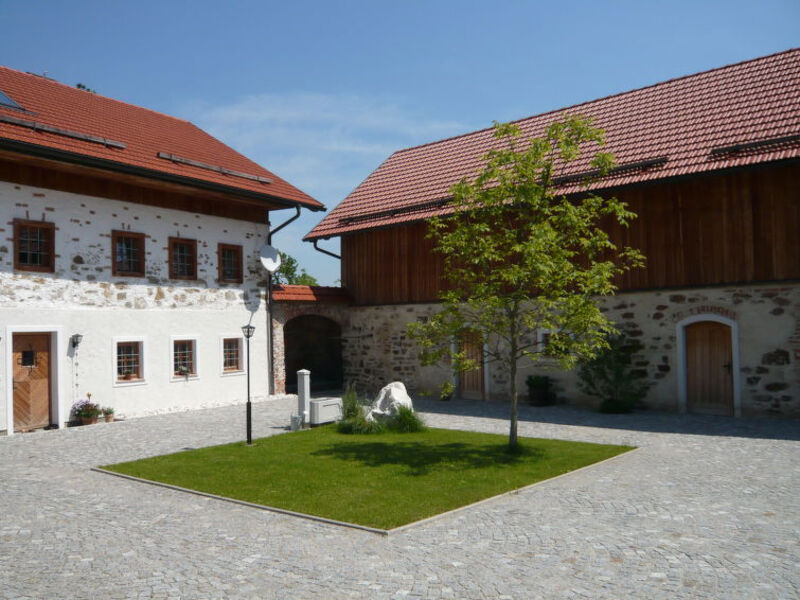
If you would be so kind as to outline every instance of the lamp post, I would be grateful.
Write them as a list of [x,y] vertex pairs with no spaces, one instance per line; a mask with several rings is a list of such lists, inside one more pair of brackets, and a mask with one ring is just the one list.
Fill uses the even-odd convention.
[[247,441],[248,445],[252,444],[252,414],[250,392],[250,339],[253,335],[256,327],[249,324],[241,327],[244,336],[247,341],[247,392],[246,415]]

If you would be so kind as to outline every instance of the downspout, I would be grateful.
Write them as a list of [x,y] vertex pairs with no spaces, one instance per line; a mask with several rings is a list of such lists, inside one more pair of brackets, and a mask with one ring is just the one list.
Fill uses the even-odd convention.
[[319,252],[337,259],[341,260],[341,255],[336,254],[332,252],[318,247],[318,245],[319,239],[315,239],[313,242],[313,248]]
[[[267,325],[268,347],[269,373],[269,395],[275,394],[274,369],[274,361],[272,320],[272,273],[268,273],[267,290]],[[297,219],[298,219],[301,213],[301,206],[295,204],[296,214],[288,219],[273,230],[270,227],[269,212],[267,212],[267,226],[269,231],[267,241],[268,245],[272,246],[272,236]]]

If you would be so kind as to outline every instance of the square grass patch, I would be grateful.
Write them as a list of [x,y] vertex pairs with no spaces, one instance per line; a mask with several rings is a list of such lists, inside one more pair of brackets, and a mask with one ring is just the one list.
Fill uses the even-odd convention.
[[258,439],[250,447],[242,442],[193,450],[102,467],[108,471],[243,501],[365,526],[388,530],[572,471],[628,451],[633,447],[521,437],[521,453],[511,455],[507,450],[507,436],[501,435],[431,428],[421,433],[387,433],[376,435],[347,435],[338,433],[333,425]]

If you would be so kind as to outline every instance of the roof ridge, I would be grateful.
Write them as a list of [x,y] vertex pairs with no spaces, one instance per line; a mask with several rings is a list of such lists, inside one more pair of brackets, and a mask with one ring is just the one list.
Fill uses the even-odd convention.
[[184,123],[192,124],[191,121],[179,118],[169,114],[154,110],[149,108],[124,101],[95,92],[89,92],[59,81],[48,76],[18,70],[4,65],[0,65],[0,69],[4,69],[28,77],[33,77],[38,79],[42,79],[46,81],[66,88],[72,91],[91,94],[95,97],[115,103],[152,113],[159,116]]
[[[550,110],[509,121],[507,123],[516,124],[539,117],[571,110],[579,107],[609,99],[630,94],[657,87],[721,70],[739,66],[749,63],[766,60],[784,54],[800,51],[800,46],[766,55],[748,59],[676,77],[628,90],[607,95],[559,108]],[[391,156],[429,146],[446,142],[491,130],[493,126],[479,129],[417,145],[397,150]]]

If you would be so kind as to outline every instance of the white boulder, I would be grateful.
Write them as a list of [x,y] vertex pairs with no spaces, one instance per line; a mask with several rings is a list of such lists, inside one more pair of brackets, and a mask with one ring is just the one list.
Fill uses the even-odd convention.
[[396,415],[401,405],[413,411],[413,403],[402,382],[392,382],[381,389],[366,417],[367,421],[374,421],[380,419],[384,419]]

